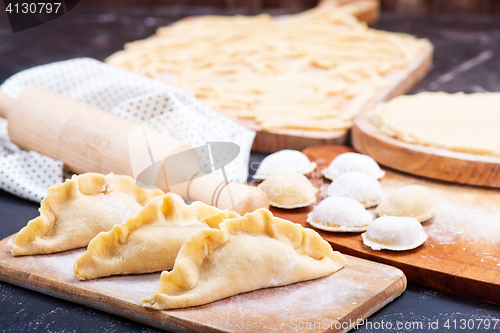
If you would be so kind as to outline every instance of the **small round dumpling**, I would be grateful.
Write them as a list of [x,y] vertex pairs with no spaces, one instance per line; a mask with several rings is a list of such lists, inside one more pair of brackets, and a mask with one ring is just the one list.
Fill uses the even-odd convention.
[[285,171],[281,171],[269,177],[258,186],[261,189],[268,195],[270,205],[276,207],[289,209],[308,206],[316,201],[316,194],[318,190],[309,180],[307,177],[297,172]]
[[356,200],[362,204],[366,208],[376,206],[380,201],[382,197],[382,188],[379,181],[372,176],[366,173],[356,171],[352,171],[341,175],[333,181],[328,188],[327,196],[333,196],[348,197]]
[[365,245],[370,247],[374,250],[379,250],[384,249],[400,251],[413,249],[421,245],[427,240],[427,236],[421,224],[416,219],[409,217],[383,216],[376,219],[369,225],[367,231],[361,235]]
[[343,174],[348,172],[355,171],[363,172],[368,174],[378,179],[382,178],[386,173],[381,169],[375,160],[369,156],[357,153],[348,152],[340,155],[335,158],[325,170],[323,170],[323,174],[327,179],[333,180]]
[[439,204],[435,196],[425,187],[418,185],[409,185],[398,189],[393,192],[387,197],[382,200],[376,211],[379,216],[401,216],[412,217],[421,222],[425,221],[434,216],[437,211]]
[[282,150],[268,156],[262,160],[253,178],[259,180],[263,180],[276,173],[282,171],[294,171],[303,174],[310,174],[316,167],[316,163],[310,161],[306,155],[299,151],[293,150]]
[[314,209],[313,212],[309,213],[307,218],[307,222],[316,228],[328,231],[341,232],[356,232],[365,231],[373,219],[371,214],[357,201],[353,199],[345,197],[328,197],[320,202]]

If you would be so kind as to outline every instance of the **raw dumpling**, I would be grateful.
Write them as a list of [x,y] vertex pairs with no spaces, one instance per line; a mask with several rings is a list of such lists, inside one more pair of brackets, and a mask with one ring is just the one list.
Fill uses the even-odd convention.
[[224,219],[239,217],[236,213],[229,211],[223,211],[200,202],[194,202],[189,206],[185,204],[182,198],[174,194],[169,193],[164,196],[154,198],[141,210],[137,216],[130,218],[121,225],[115,225],[110,231],[99,233],[89,244],[87,251],[74,262],[74,276],[82,280],[117,274],[132,274],[166,270],[172,269],[178,253],[184,241],[197,231],[204,229],[217,228]]
[[282,150],[268,156],[262,160],[253,178],[258,180],[262,180],[280,171],[291,171],[298,172],[302,174],[310,174],[316,167],[316,163],[310,161],[307,156],[299,151],[293,150]]
[[341,175],[333,181],[328,188],[327,196],[335,196],[348,197],[356,200],[362,204],[366,208],[375,206],[380,202],[382,195],[382,188],[379,181],[372,176],[366,173],[356,171],[352,171]]
[[326,276],[342,268],[346,261],[340,253],[332,250],[331,246],[314,231],[289,221],[274,217],[268,210],[259,209],[240,218],[228,219],[220,224],[220,229],[201,230],[185,242],[180,251],[172,271],[161,273],[159,288],[148,298],[142,301],[143,306],[159,310],[190,307],[205,304],[241,293],[271,287],[276,287]]
[[376,212],[379,216],[383,216],[387,215],[392,216],[401,216],[412,217],[416,219],[420,222],[426,221],[435,215],[439,206],[438,202],[434,195],[425,187],[418,185],[410,185],[398,189],[391,193],[388,197],[383,199],[377,208]]
[[366,173],[378,179],[382,178],[386,173],[381,169],[374,159],[366,155],[361,154],[357,153],[348,152],[340,155],[335,158],[325,170],[323,170],[323,174],[327,179],[333,180],[343,174],[352,171],[357,171]]
[[399,251],[413,249],[421,245],[427,240],[427,236],[421,224],[416,219],[409,217],[384,216],[376,219],[370,224],[366,232],[361,235],[363,240],[364,244],[370,247],[374,250],[386,249]]
[[353,199],[345,197],[328,197],[320,202],[314,209],[313,212],[309,213],[307,218],[307,222],[316,228],[328,231],[339,232],[356,232],[365,231],[373,219],[372,215],[358,202]]
[[96,173],[86,173],[79,176],[75,175],[63,183],[50,187],[47,191],[47,196],[41,201],[40,216],[28,222],[26,226],[20,230],[10,248],[13,256],[53,253],[87,246],[91,239],[95,237],[99,232],[110,230],[114,225],[122,222],[130,216],[135,216],[149,200],[164,193],[160,190],[145,189],[137,186],[133,178],[126,176],[120,176],[112,174],[104,175]]
[[268,178],[258,186],[261,189],[268,195],[270,205],[276,207],[289,209],[308,206],[316,201],[317,188],[311,183],[307,177],[297,172],[287,171],[283,171],[274,174]]

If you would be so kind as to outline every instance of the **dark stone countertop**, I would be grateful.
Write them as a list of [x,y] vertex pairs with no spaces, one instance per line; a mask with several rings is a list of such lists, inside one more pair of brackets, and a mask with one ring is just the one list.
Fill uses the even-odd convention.
[[[155,32],[155,27],[165,25],[188,15],[212,13],[231,13],[215,9],[186,7],[164,7],[154,11],[142,10],[100,13],[79,11],[79,7],[60,18],[41,26],[14,34],[10,30],[5,14],[0,14],[0,82],[19,71],[36,65],[83,56],[101,59],[123,48],[123,43],[147,37]],[[429,39],[435,45],[434,68],[412,91],[478,92],[483,91],[500,91],[500,20],[483,17],[412,17],[383,14],[374,27],[381,29],[409,33]],[[394,332],[399,331],[428,332],[489,332],[500,331],[500,321],[493,330],[493,322],[500,319],[500,310],[498,306],[439,293],[416,285],[409,285],[404,294],[370,317],[372,328],[362,327],[355,332]],[[159,330],[129,320],[8,284],[0,282],[0,331],[7,332],[55,331],[60,332],[155,332]],[[38,204],[21,199],[0,190],[0,238],[4,238],[18,231],[30,219],[38,215]],[[491,319],[491,329],[477,328],[482,319]],[[474,329],[459,329],[462,322],[475,322]],[[428,328],[429,322],[439,321],[439,329]],[[252,162],[263,159],[263,154],[252,154]],[[392,331],[378,326],[388,322],[392,323]],[[423,323],[423,329],[409,327],[414,323]],[[448,319],[451,328],[443,327]],[[395,329],[399,322],[402,329]],[[457,326],[453,329],[454,321]]]

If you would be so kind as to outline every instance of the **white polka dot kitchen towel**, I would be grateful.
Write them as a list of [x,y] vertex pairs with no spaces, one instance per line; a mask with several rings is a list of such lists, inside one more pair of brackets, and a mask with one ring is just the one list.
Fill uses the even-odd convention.
[[[106,65],[96,60],[85,58],[79,58],[35,67],[21,72],[8,79],[0,86],[0,90],[15,99],[27,88],[37,86],[50,90],[108,111],[119,116],[138,123],[144,123],[161,115],[162,121],[156,129],[196,147],[212,142],[231,142],[240,146],[240,155],[225,167],[228,180],[242,183],[247,181],[249,156],[255,132],[239,125],[209,108],[187,93],[148,78]],[[33,151],[22,150],[10,141],[7,132],[7,121],[0,118],[0,188],[11,193],[30,200],[39,201],[45,196],[47,187],[63,181],[63,163]],[[219,169],[213,174],[222,179],[222,174]]]

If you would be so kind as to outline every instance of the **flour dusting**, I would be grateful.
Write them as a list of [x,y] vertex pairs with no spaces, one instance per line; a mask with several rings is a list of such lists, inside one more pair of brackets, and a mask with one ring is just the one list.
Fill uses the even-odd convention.
[[114,193],[110,193],[104,196],[103,205],[109,211],[118,215],[120,220],[123,221],[127,219],[131,216],[130,210],[128,209],[127,208],[122,198],[113,194]]
[[475,188],[467,186],[443,184],[436,182],[423,181],[409,178],[399,174],[393,175],[392,179],[382,179],[384,195],[388,195],[396,189],[411,184],[418,184],[427,187],[437,198],[439,202],[439,207],[434,218],[422,224],[429,237],[430,243],[439,244],[455,244],[461,241],[473,243],[500,245],[500,203],[500,191],[496,190]]
[[470,242],[481,241],[485,243],[500,244],[500,212],[496,209],[488,206],[488,210],[484,209],[479,209],[472,206],[468,206],[461,202],[454,203],[449,201],[441,201],[439,209],[435,219],[428,225],[424,223],[424,227],[429,236],[433,238],[437,243],[444,244],[455,244],[454,239],[458,237]]

